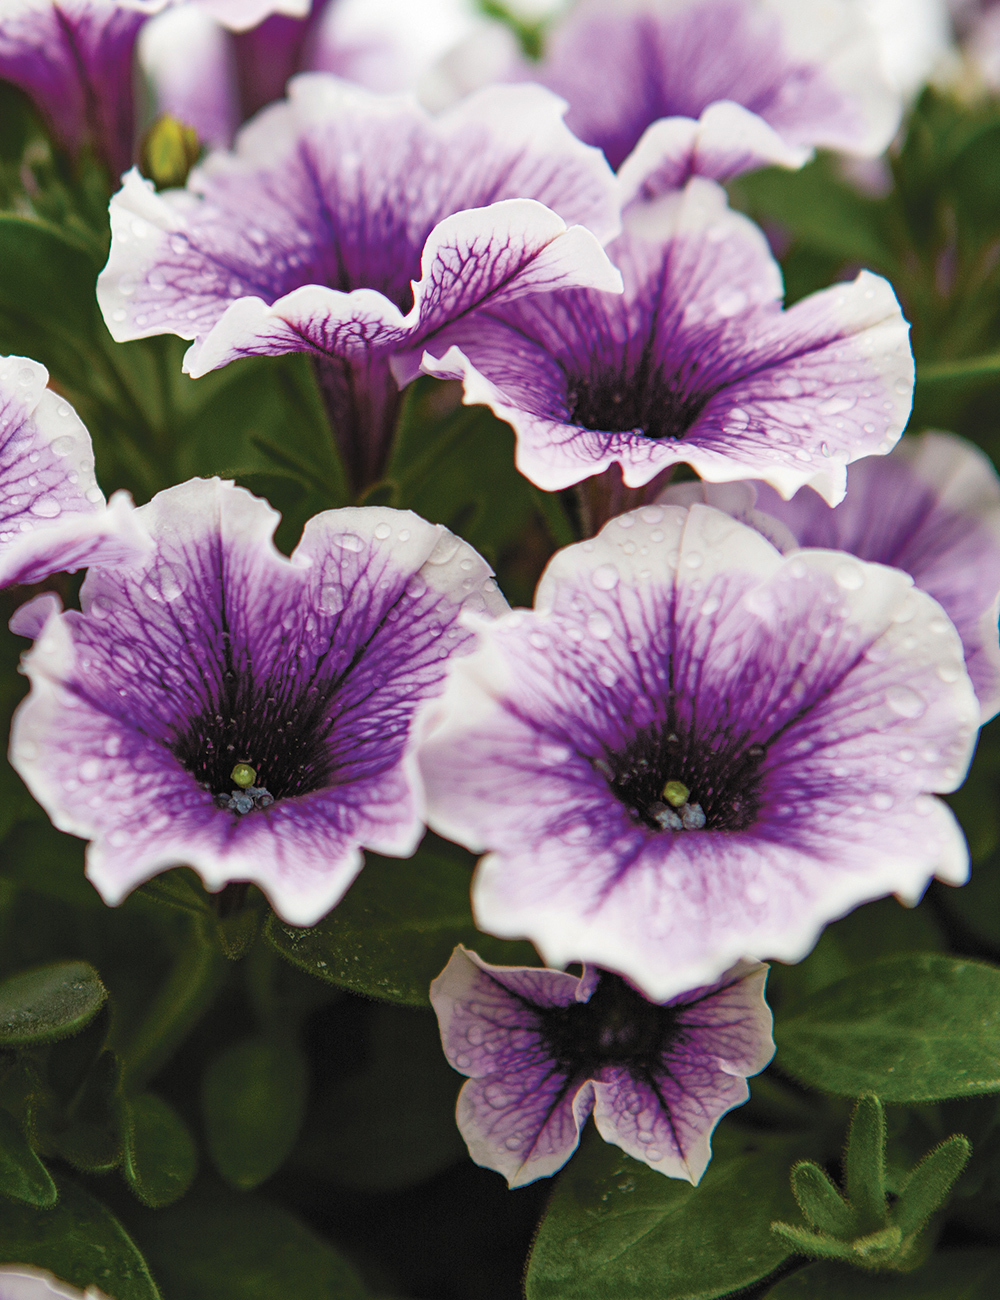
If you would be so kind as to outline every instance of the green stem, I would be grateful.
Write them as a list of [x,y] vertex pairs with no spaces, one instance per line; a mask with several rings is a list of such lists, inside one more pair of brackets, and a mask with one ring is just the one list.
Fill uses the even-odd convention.
[[159,1071],[213,1003],[224,982],[229,964],[215,940],[210,917],[194,916],[188,920],[188,937],[178,956],[173,968],[132,1037],[121,1050],[125,1088],[131,1092],[140,1091]]

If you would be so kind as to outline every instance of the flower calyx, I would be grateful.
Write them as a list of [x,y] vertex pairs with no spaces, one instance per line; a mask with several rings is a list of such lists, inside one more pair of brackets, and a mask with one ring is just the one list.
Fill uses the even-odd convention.
[[887,1194],[885,1161],[886,1127],[883,1105],[873,1093],[860,1097],[852,1118],[844,1160],[845,1190],[839,1190],[821,1167],[811,1161],[800,1161],[791,1170],[792,1191],[809,1226],[773,1222],[770,1228],[799,1254],[818,1259],[835,1259],[872,1271],[905,1271],[919,1264],[918,1237],[933,1213],[942,1205],[972,1153],[967,1137],[955,1133],[929,1152],[901,1183],[894,1199]]

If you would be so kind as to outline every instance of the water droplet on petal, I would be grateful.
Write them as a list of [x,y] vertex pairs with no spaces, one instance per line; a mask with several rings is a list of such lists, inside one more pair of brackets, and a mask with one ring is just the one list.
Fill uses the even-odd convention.
[[608,617],[600,611],[593,611],[587,618],[587,630],[595,639],[603,641],[611,638],[613,634],[613,626]]
[[357,553],[362,551],[364,544],[362,539],[356,534],[349,532],[336,535],[333,539],[334,543],[342,549],[350,552]]
[[374,528],[374,536],[379,540],[387,540],[391,535],[391,526],[383,521]]
[[61,504],[53,498],[49,497],[44,497],[31,504],[30,508],[30,512],[37,516],[45,518],[54,518],[60,515],[61,511]]
[[919,718],[925,712],[926,703],[922,696],[912,689],[904,686],[891,686],[886,692],[886,702],[890,709],[904,718],[913,719]]
[[617,568],[612,564],[606,564],[600,566],[593,571],[591,578],[593,585],[601,591],[609,591],[618,585],[620,576]]
[[846,590],[858,590],[864,585],[865,579],[864,571],[859,565],[849,562],[838,565],[834,572],[835,581],[840,587]]
[[318,605],[321,612],[329,614],[336,613],[343,609],[346,602],[344,589],[339,583],[327,583],[322,585],[319,592]]

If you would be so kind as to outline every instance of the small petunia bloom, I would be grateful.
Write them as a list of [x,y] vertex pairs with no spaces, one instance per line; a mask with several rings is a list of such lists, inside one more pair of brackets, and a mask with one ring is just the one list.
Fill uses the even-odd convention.
[[711,1158],[710,1137],[721,1116],[749,1098],[747,1078],[762,1071],[774,1055],[771,1014],[764,999],[767,966],[743,961],[710,986],[693,989],[662,1003],[651,1002],[620,975],[586,966],[581,977],[554,970],[492,966],[459,946],[429,992],[449,1064],[469,1078],[458,1095],[457,1122],[474,1162],[502,1173],[513,1188],[556,1173],[576,1149],[583,1124],[591,1113],[601,1137],[665,1175],[698,1183]]
[[952,791],[964,778],[978,726],[979,709],[954,627],[939,605],[904,573],[833,551],[803,550],[785,557],[759,533],[718,510],[649,505],[610,522],[596,538],[557,552],[539,583],[534,611],[514,611],[478,628],[477,651],[454,665],[443,697],[427,710],[421,754],[431,828],[484,856],[473,880],[473,907],[479,928],[503,937],[528,937],[551,966],[583,961],[621,972],[657,1001],[711,981],[743,956],[797,961],[808,952],[823,926],[862,902],[893,893],[915,903],[932,876],[960,884],[968,872],[967,847],[951,811],[931,793]]
[[43,366],[27,357],[0,357],[0,587],[39,582],[55,573],[76,570],[92,563],[125,561],[150,547],[126,492],[117,492],[108,507],[94,476],[94,456],[90,436],[70,404],[46,387],[49,375]]
[[685,462],[711,483],[758,477],[787,497],[807,482],[832,504],[843,497],[847,462],[892,448],[909,416],[914,372],[907,327],[890,284],[868,272],[782,309],[782,276],[757,225],[727,207],[724,191],[713,182],[693,177],[683,191],[633,213],[625,233],[607,250],[623,271],[624,296],[586,290],[563,290],[495,308],[445,331],[424,352],[423,367],[429,374],[464,379],[466,403],[486,403],[517,432],[517,467],[537,485],[552,492],[619,465],[626,487],[640,488],[674,463]]
[[[833,0],[822,5],[803,5],[789,0],[581,0],[551,32],[545,59],[533,75],[569,101],[568,125],[585,141],[600,147],[617,170],[640,144],[647,192],[660,194],[695,173],[721,180],[767,162],[799,167],[818,145],[865,156],[878,155],[891,141],[900,120],[901,100],[884,75],[876,34],[866,14],[854,0]],[[734,127],[743,147],[734,151],[731,138]]]
[[796,547],[821,547],[849,552],[862,559],[903,569],[940,603],[955,625],[963,643],[967,668],[981,705],[984,723],[1000,709],[1000,479],[989,458],[971,443],[950,433],[930,432],[902,439],[888,456],[867,458],[849,467],[847,495],[833,510],[808,487],[786,502],[764,484],[734,485],[746,498],[719,499],[718,490],[694,484],[669,487],[660,500],[675,502],[703,499],[755,527],[786,552]]
[[220,480],[195,480],[163,492],[137,511],[155,544],[152,552],[130,564],[91,568],[81,590],[81,611],[58,612],[51,594],[21,610],[11,627],[38,639],[23,661],[33,689],[17,711],[10,759],[58,828],[89,840],[87,875],[110,905],[156,873],[186,863],[215,891],[230,881],[254,881],[291,925],[313,924],[338,901],[362,865],[362,847],[398,857],[412,854],[423,831],[421,795],[412,754],[411,723],[417,706],[440,691],[448,660],[469,648],[469,634],[457,621],[464,606],[491,613],[506,607],[484,561],[460,539],[408,512],[374,507],[328,511],[310,520],[290,560],[279,554],[271,540],[278,517],[266,503]]
[[6,1264],[0,1266],[0,1300],[107,1300],[96,1287],[89,1287],[82,1292],[61,1282],[49,1272],[36,1269],[28,1265]]
[[420,349],[449,323],[485,306],[572,284],[620,291],[621,280],[601,246],[620,226],[614,179],[600,153],[576,141],[562,122],[564,103],[540,87],[490,87],[435,119],[409,97],[378,96],[322,73],[294,78],[286,101],[264,111],[239,134],[234,153],[216,152],[190,175],[187,190],[158,194],[134,171],[111,203],[112,246],[109,261],[98,282],[98,296],[112,335],[119,341],[169,332],[194,340],[184,360],[187,372],[198,377],[241,356],[305,351],[327,362],[318,372],[346,462],[358,487],[371,483],[380,470],[399,408],[399,390],[389,362],[403,353],[416,353],[407,378],[418,370]]

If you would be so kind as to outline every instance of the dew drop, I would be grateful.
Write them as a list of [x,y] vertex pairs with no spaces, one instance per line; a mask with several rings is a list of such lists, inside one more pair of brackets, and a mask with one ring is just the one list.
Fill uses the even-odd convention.
[[349,552],[358,553],[362,551],[364,544],[362,539],[355,533],[348,532],[336,535],[333,539],[334,543],[342,549]]
[[383,541],[387,539],[391,536],[391,526],[383,521],[374,528],[374,535],[378,540]]
[[346,602],[344,589],[339,583],[327,583],[320,586],[318,605],[321,612],[328,614],[336,613],[343,609]]
[[890,709],[904,718],[915,719],[923,715],[926,708],[926,704],[923,698],[911,688],[903,686],[891,686],[886,692],[886,702]]
[[49,497],[44,497],[32,503],[30,507],[30,512],[34,515],[44,518],[55,518],[61,514],[61,504],[53,498]]
[[603,641],[610,639],[613,634],[613,626],[607,616],[599,611],[593,611],[587,618],[587,630],[595,639]]
[[593,571],[591,578],[593,585],[601,591],[610,591],[618,585],[620,575],[616,567],[612,564],[606,564],[600,566]]
[[834,572],[834,577],[837,585],[846,590],[858,590],[864,585],[865,579],[864,573],[859,565],[852,563],[844,563],[837,566]]

